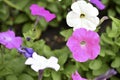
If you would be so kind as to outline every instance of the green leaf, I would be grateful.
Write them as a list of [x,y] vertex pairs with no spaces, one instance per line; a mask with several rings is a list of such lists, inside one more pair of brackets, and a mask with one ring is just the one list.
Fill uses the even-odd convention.
[[77,62],[77,64],[79,64],[80,69],[84,71],[89,71],[89,63],[88,62],[82,63]]
[[16,58],[14,59],[9,62],[8,63],[7,69],[8,68],[12,70],[14,74],[18,74],[22,72],[25,68],[25,64],[24,63],[25,59],[23,58]]
[[110,0],[101,0],[103,3],[107,5],[109,1]]
[[18,80],[18,78],[14,75],[8,75],[6,78],[6,80]]
[[99,59],[98,59],[91,61],[89,64],[89,68],[93,70],[97,70],[101,68],[102,64],[102,61]]
[[94,76],[98,76],[105,73],[109,68],[107,64],[103,64],[101,68],[97,70],[93,70],[92,72]]
[[58,13],[59,11],[58,7],[55,7],[58,5],[54,3],[56,2],[46,5],[49,7],[47,7],[48,9],[49,10],[55,13]]
[[73,29],[67,29],[69,30],[64,30],[60,32],[61,35],[65,37],[65,41],[67,41],[70,36],[72,35]]
[[26,67],[25,71],[27,71],[25,72],[31,76],[36,77],[38,76],[38,73],[37,73],[28,66],[29,67]]
[[42,31],[46,30],[46,29],[48,25],[48,23],[44,18],[40,18],[39,23],[38,23],[40,28]]
[[105,50],[105,53],[108,55],[115,56],[116,54],[112,51],[114,50]]
[[119,46],[120,48],[120,38],[118,38],[115,40],[115,44]]
[[108,36],[112,38],[115,37],[119,36],[118,35],[118,28],[119,30],[118,25],[117,26],[115,22],[112,22],[112,29],[109,33]]
[[53,52],[51,50],[49,46],[45,45],[43,47],[43,52],[46,57],[50,57],[53,56]]
[[116,57],[112,63],[111,64],[112,67],[115,68],[119,68],[120,66],[120,57]]
[[45,77],[49,77],[51,74],[51,70],[49,69],[45,69],[44,72],[43,76]]
[[101,46],[101,50],[99,55],[103,57],[105,57],[105,51],[104,47],[102,48]]
[[61,66],[64,65],[67,60],[70,53],[70,52],[67,47],[64,47],[64,48],[56,50],[55,49],[53,53],[56,54],[54,55],[58,57],[58,62]]
[[5,3],[12,7],[16,9],[21,10],[28,4],[29,0],[22,1],[20,0],[15,1],[17,0],[3,0]]
[[24,14],[19,14],[15,19],[14,23],[17,24],[23,23],[27,21],[28,19],[28,17]]
[[120,14],[120,10],[119,6],[116,6],[116,9],[119,14]]
[[116,0],[112,0],[117,4],[117,7],[119,5],[120,7],[120,1]]
[[77,69],[77,67],[75,65],[71,64],[67,64],[65,68],[64,69],[64,74],[66,74],[69,78],[73,72],[74,73]]
[[111,16],[110,17],[113,21],[113,23],[114,21],[116,25],[119,26],[120,24],[120,20]]
[[120,73],[120,67],[118,68],[117,69],[118,73]]
[[34,80],[30,75],[26,74],[23,74],[19,75],[19,76],[18,80]]
[[51,76],[52,74],[52,80],[61,80],[61,76],[60,72],[58,72],[52,71]]
[[115,76],[113,76],[109,79],[112,80],[120,80],[120,78]]
[[114,41],[113,43],[112,38],[108,37],[107,34],[103,33],[101,36],[101,39],[105,42],[109,44],[114,45]]
[[31,29],[27,32],[23,33],[23,34],[26,40],[27,36],[28,37],[32,39],[33,40],[38,39],[39,38],[41,34],[41,30],[38,28],[34,29],[36,30]]
[[9,15],[9,10],[8,6],[7,6],[2,3],[0,3],[0,20],[4,21],[8,19]]
[[27,23],[23,25],[22,31],[23,33],[27,32],[33,28],[33,27],[32,23]]
[[108,11],[108,16],[115,16],[116,14],[113,8],[112,10],[111,7]]
[[92,79],[96,77],[95,76],[94,77],[91,71],[87,71],[86,76],[88,79]]
[[5,69],[4,67],[1,71],[0,69],[0,77],[6,76],[10,74],[13,74],[12,70],[9,69],[5,67]]
[[61,54],[58,59],[58,63],[61,65],[65,65],[63,64],[67,61],[68,55],[65,51],[65,53],[61,53]]

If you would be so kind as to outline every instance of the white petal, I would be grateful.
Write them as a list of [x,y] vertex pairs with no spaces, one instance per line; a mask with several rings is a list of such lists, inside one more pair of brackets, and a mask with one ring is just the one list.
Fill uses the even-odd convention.
[[79,6],[78,2],[74,2],[71,6],[71,8],[73,11],[74,12],[78,14],[79,16],[81,14],[81,10]]
[[99,23],[99,18],[95,17],[87,19],[84,19],[82,22],[82,24],[84,27],[85,28],[88,30],[90,30],[94,31]]
[[73,30],[75,31],[77,29],[81,28],[85,28],[85,29],[94,31],[98,25],[99,23],[99,18],[97,17],[91,17],[87,18],[81,19],[81,24],[77,24],[80,25],[78,27],[74,27]]
[[35,52],[32,54],[32,58],[38,58],[38,54]]
[[51,56],[48,60],[49,62],[53,62],[57,63],[58,61],[58,59],[57,58],[52,56],[52,58]]
[[77,27],[80,22],[81,24],[80,16],[74,12],[72,11],[71,11],[67,14],[66,18],[67,24],[71,27]]
[[34,71],[38,72],[40,70],[39,67],[40,66],[35,65],[31,65],[31,67]]
[[82,14],[82,10],[85,10],[87,8],[87,4],[88,4],[86,1],[82,0],[81,1],[77,1],[78,4]]
[[49,67],[57,71],[60,69],[60,65],[58,64],[53,64],[52,66],[52,63],[50,67],[49,65]]
[[34,60],[32,58],[28,58],[25,62],[26,65],[30,65],[34,63]]
[[99,22],[100,22],[98,17],[88,17],[87,20],[88,20],[96,26],[98,26]]
[[56,70],[57,72],[59,70],[60,66],[61,65],[57,64],[58,60],[56,57],[50,57],[52,58],[48,59],[48,64],[47,65],[49,66],[46,66]]
[[[97,16],[99,13],[98,9],[95,7],[93,7],[93,5],[89,3],[86,5],[86,7],[84,10],[82,10],[86,15],[87,16]],[[85,6],[84,6],[84,7],[85,7]]]

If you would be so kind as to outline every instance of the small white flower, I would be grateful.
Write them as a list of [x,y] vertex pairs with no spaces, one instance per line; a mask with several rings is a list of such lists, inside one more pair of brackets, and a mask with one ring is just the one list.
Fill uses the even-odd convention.
[[67,19],[67,24],[71,27],[73,27],[73,30],[80,28],[85,28],[85,29],[94,31],[99,23],[99,18],[97,16],[99,13],[97,9],[98,8],[93,7],[93,5],[89,3],[87,3],[83,0],[79,0],[79,1],[73,3],[71,6],[72,11],[71,11],[67,14],[66,21]]
[[34,71],[39,72],[37,71],[42,70],[46,68],[51,68],[56,70],[57,72],[59,70],[60,66],[61,65],[57,64],[58,60],[56,57],[51,57],[48,59],[45,58],[45,57],[38,55],[35,51],[32,56],[33,57],[29,57],[26,61],[25,64],[27,65],[31,65],[31,67]]

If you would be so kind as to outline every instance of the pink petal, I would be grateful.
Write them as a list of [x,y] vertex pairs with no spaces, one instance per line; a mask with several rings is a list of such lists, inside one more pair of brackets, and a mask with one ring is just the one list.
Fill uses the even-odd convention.
[[47,22],[51,21],[52,20],[56,17],[56,15],[49,12],[48,10],[44,9],[44,7],[41,7],[36,4],[33,4],[30,6],[31,14],[35,16],[36,15],[37,16],[44,17]]
[[81,77],[77,71],[76,72],[72,74],[72,80],[88,80],[86,79]]
[[30,7],[31,13],[33,15],[38,15],[44,11],[44,7],[41,7],[36,4],[32,4]]

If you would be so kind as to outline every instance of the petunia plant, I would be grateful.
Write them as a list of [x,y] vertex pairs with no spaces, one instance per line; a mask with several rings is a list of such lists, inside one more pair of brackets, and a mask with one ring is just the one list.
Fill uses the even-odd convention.
[[[108,80],[119,80],[120,68],[120,53],[119,55],[120,49],[120,26],[119,13],[118,15],[119,9],[119,1],[115,0],[111,1],[107,0],[27,0],[23,1],[19,0],[16,1],[12,0],[4,0],[0,2],[0,80]],[[113,17],[116,12],[117,18]]]

